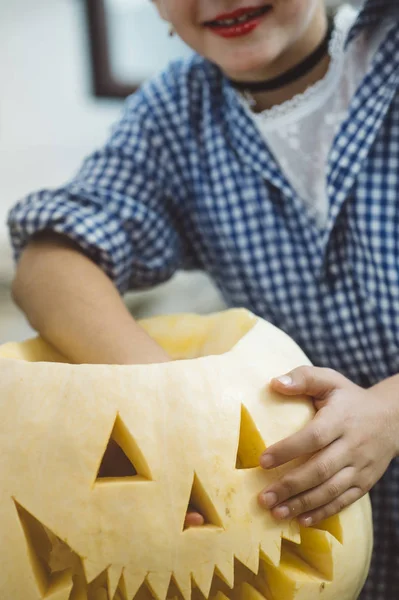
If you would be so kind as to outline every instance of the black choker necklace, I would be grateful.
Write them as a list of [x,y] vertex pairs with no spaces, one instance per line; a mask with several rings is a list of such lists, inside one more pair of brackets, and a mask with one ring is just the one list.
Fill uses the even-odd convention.
[[315,50],[301,62],[283,74],[275,78],[259,82],[245,82],[228,79],[232,86],[239,90],[251,93],[273,91],[286,86],[303,77],[307,74],[324,58],[327,53],[334,28],[334,23],[330,22],[325,38]]

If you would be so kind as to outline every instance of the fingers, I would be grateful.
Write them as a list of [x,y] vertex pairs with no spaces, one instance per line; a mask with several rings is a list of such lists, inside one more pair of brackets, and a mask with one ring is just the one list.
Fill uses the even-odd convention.
[[201,526],[205,524],[205,520],[203,516],[199,513],[194,511],[189,510],[186,515],[184,524],[184,528]]
[[[365,391],[335,371],[312,367],[300,367],[279,378],[273,379],[270,385],[275,390],[288,396],[303,395],[311,396],[317,411],[313,419],[302,430],[270,447],[260,457],[260,465],[266,469],[280,466],[300,457],[310,457],[307,462],[285,473],[259,495],[259,502],[270,510],[276,519],[296,518],[305,526],[313,525],[337,513],[366,494],[385,471],[391,455],[379,450],[380,445],[376,439],[373,420],[375,402]],[[376,428],[383,435],[383,428]]]
[[308,516],[309,513],[333,503],[350,489],[352,488],[354,479],[355,471],[354,467],[346,467],[330,479],[321,485],[300,494],[281,504],[271,511],[273,515],[276,519],[283,519],[296,517],[300,515]]
[[322,521],[341,512],[345,508],[360,499],[365,493],[364,491],[357,487],[351,487],[332,501],[318,509],[314,510],[302,515],[298,520],[300,524],[306,527],[316,525]]
[[270,385],[274,390],[287,395],[291,395],[304,394],[319,399],[323,399],[336,389],[340,388],[344,383],[349,384],[348,380],[337,372],[331,369],[322,368],[307,366],[303,366],[295,369],[289,373],[280,377],[272,379]]
[[315,453],[330,444],[343,434],[343,422],[342,415],[330,409],[332,404],[328,402],[334,392],[345,387],[357,387],[334,370],[306,366],[295,369],[288,374],[271,381],[271,387],[277,391],[287,395],[309,395],[315,399],[315,404],[319,411],[310,423],[300,431],[268,448],[261,458],[260,463],[264,469],[279,466],[301,456]]
[[[280,505],[287,500],[299,495],[308,490],[309,493],[301,496],[301,500],[305,503],[311,498],[310,493],[312,489],[322,485],[329,481],[340,471],[349,465],[347,455],[345,451],[345,446],[341,440],[338,440],[332,444],[323,452],[317,454],[301,466],[291,470],[269,487],[261,492],[259,501],[264,507],[271,508]],[[320,504],[311,505],[306,504],[300,512],[314,508]],[[333,483],[331,489],[325,492],[332,492],[335,488]],[[331,501],[331,496],[326,495],[327,501]],[[290,503],[289,507],[293,506],[297,507],[296,503]],[[275,516],[280,516],[277,512]]]
[[334,415],[330,415],[327,406],[324,412],[318,412],[311,422],[298,432],[268,448],[263,454],[260,459],[260,464],[264,469],[274,468],[301,456],[313,454],[328,446],[342,435],[342,421]]

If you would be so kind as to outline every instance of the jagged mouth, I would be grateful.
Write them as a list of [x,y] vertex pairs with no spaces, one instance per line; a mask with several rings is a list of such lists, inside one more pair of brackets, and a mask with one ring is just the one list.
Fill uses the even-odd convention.
[[205,26],[214,27],[230,27],[244,24],[252,20],[260,17],[264,15],[272,10],[272,5],[267,5],[255,10],[250,11],[238,17],[220,20],[216,20],[208,21],[204,23]]

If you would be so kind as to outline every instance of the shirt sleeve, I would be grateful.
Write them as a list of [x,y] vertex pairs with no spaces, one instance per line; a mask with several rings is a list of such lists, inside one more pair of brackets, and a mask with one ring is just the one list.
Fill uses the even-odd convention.
[[130,289],[142,289],[166,281],[179,268],[199,268],[197,261],[191,250],[183,231],[182,219],[178,208],[171,200],[171,190],[170,162],[167,155],[167,144],[162,143],[162,136],[156,128],[156,120],[144,92],[140,91],[128,99],[123,117],[114,130],[107,144],[88,158],[75,178],[68,184],[56,190],[44,190],[30,195],[18,203],[9,213],[8,224],[16,261],[32,235],[47,230],[65,235],[79,245],[86,255],[96,262],[113,281],[122,293]]

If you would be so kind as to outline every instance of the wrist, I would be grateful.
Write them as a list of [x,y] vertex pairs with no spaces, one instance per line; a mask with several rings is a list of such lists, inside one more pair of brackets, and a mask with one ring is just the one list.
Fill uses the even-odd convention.
[[377,394],[377,401],[379,400],[384,401],[387,420],[387,436],[392,440],[393,448],[393,458],[399,457],[399,374],[397,374],[380,382],[372,387],[371,390]]

